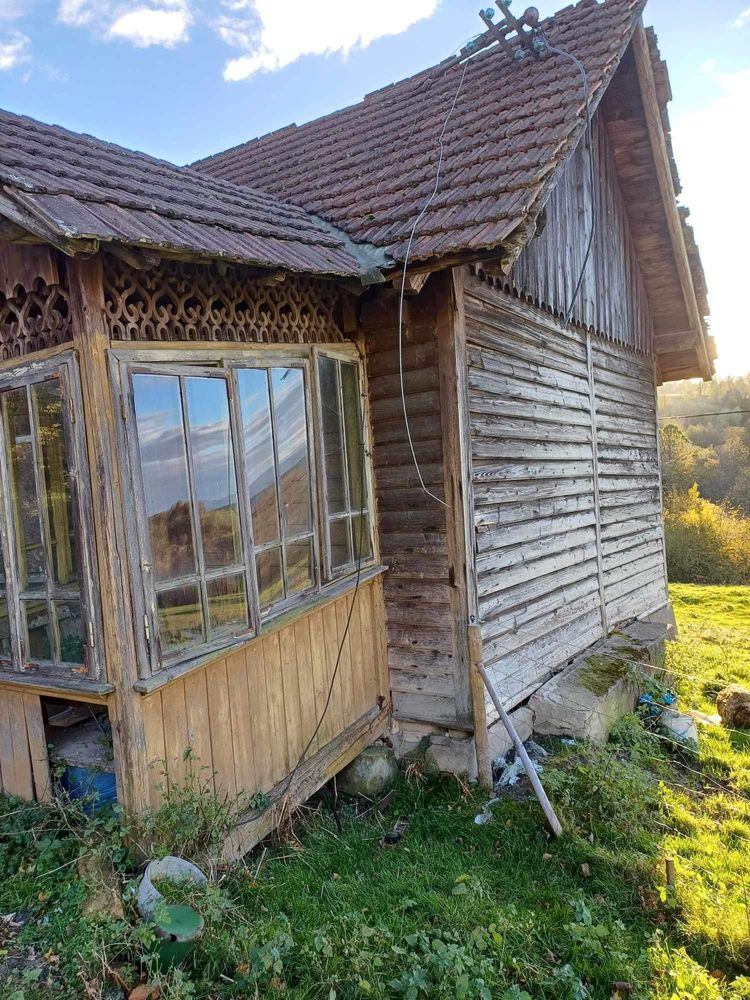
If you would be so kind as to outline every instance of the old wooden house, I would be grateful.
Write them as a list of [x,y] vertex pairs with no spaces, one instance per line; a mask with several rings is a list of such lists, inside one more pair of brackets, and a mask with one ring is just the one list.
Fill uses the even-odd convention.
[[[496,721],[472,677],[472,654],[488,666],[507,709],[515,711],[572,657],[624,622],[653,615],[667,604],[655,391],[658,382],[713,374],[704,277],[679,194],[666,113],[670,83],[638,0],[584,0],[544,27],[552,49],[518,64],[486,35],[467,58],[448,61],[316,122],[283,130],[184,168],[8,113],[0,113],[0,525],[3,571],[0,599],[0,778],[4,791],[29,798],[51,794],[47,748],[51,707],[71,703],[106,707],[112,726],[118,797],[131,810],[158,804],[166,783],[184,780],[189,747],[217,791],[305,797],[390,727],[467,742]],[[243,829],[236,851],[269,830],[275,811],[266,808]],[[481,627],[481,649],[470,651],[469,633]]]

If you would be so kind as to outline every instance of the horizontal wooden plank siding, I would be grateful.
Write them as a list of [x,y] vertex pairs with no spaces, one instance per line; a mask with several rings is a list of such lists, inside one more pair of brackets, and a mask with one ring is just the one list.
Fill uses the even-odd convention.
[[647,353],[651,347],[653,331],[644,282],[634,247],[624,201],[617,177],[613,154],[601,114],[596,114],[593,124],[594,202],[591,193],[591,170],[588,149],[584,142],[579,145],[546,204],[546,224],[543,232],[526,247],[514,265],[508,286],[535,304],[560,316],[565,316],[583,267],[591,229],[592,205],[596,206],[596,225],[592,251],[583,275],[582,285],[572,313],[572,320],[612,341]]
[[[601,637],[604,627],[603,602],[610,628],[665,604],[665,577],[653,370],[648,360],[623,347],[593,336],[589,355],[586,333],[571,328],[466,270],[465,303],[475,540],[475,559],[484,660],[508,709],[524,700],[568,660]],[[497,717],[488,700],[488,719]]]
[[[601,631],[594,500],[594,464],[586,340],[581,332],[565,332],[547,314],[533,309],[467,273],[465,296],[468,377],[476,541],[476,566],[484,661],[504,702],[510,707],[529,696],[567,657],[596,639]],[[490,723],[497,715],[488,700],[487,711]]]
[[[169,783],[181,783],[192,775],[218,794],[269,792],[292,771],[309,743],[308,760],[370,711],[378,711],[388,692],[384,645],[378,637],[383,630],[382,581],[379,577],[360,587],[346,631],[353,594],[347,594],[173,682],[143,699],[147,755],[151,776],[151,804],[157,808]],[[324,712],[335,670],[331,701]],[[317,734],[314,730],[323,715],[323,721]]]
[[[663,606],[667,602],[662,504],[657,432],[656,393],[653,367],[648,360],[594,338],[593,345],[594,381],[595,386],[602,549],[605,598],[610,629],[626,620],[646,614]],[[625,423],[634,433],[620,433]]]
[[[446,508],[424,492],[419,481],[407,435],[403,411],[399,370],[397,295],[390,297],[379,295],[363,313],[362,322],[365,329],[379,529],[382,561],[389,566],[384,588],[391,693],[395,717],[404,720],[457,724],[456,667],[456,641]],[[432,278],[419,296],[405,300],[402,359],[405,395],[410,428],[422,475],[429,491],[442,500],[444,496],[444,477],[437,322],[440,296],[439,276]]]

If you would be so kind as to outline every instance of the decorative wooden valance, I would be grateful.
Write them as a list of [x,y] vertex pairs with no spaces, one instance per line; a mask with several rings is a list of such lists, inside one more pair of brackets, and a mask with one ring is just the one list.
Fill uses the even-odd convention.
[[69,342],[72,338],[68,290],[61,284],[47,284],[42,277],[35,277],[29,286],[15,282],[13,294],[8,295],[0,290],[0,355],[3,360],[19,357],[47,348]]
[[345,340],[343,328],[343,300],[346,293],[331,283],[312,278],[290,275],[279,279],[250,276],[238,267],[226,267],[221,274],[214,264],[198,265],[167,261],[157,269],[145,271],[135,269],[120,259],[109,257],[105,259],[104,278],[107,323],[112,340],[185,342],[196,341],[222,341],[246,343],[333,343]]

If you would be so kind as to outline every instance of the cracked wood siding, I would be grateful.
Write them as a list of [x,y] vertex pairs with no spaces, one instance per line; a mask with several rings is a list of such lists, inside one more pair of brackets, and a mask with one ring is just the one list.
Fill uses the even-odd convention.
[[[613,152],[602,117],[599,112],[594,118],[592,127],[596,207],[596,225],[592,250],[572,316],[573,321],[609,340],[648,354],[652,347],[653,327],[643,278],[631,235],[625,203],[617,176]],[[583,140],[577,148],[546,204],[546,225],[542,233],[527,246],[514,265],[509,281],[513,289],[539,306],[564,317],[581,272],[592,223],[591,176],[588,151]]]
[[[653,373],[650,362],[617,345],[592,337],[592,365],[589,373],[586,333],[562,327],[554,318],[465,272],[465,307],[475,535],[475,557],[484,660],[508,709],[520,703],[571,658],[603,635],[602,591],[610,629],[625,620],[649,613],[666,602]],[[595,475],[598,469],[601,550],[598,545]],[[488,722],[497,716],[488,705]]]
[[[454,570],[450,563],[447,509],[421,489],[407,438],[400,393],[398,353],[398,297],[379,294],[365,306],[361,323],[366,334],[368,380],[373,438],[375,482],[382,561],[390,567],[384,583],[390,682],[395,717],[403,720],[469,727],[468,676],[463,676],[459,650],[460,637],[455,608]],[[405,300],[403,351],[404,381],[409,423],[426,488],[442,499],[444,495],[444,453],[442,437],[439,356],[437,329],[440,309],[446,307],[447,283],[441,276],[433,276],[419,295]]]

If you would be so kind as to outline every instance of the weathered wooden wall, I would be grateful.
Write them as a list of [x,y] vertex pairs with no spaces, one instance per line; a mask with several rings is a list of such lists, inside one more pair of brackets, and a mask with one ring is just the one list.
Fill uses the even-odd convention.
[[0,692],[0,793],[29,800],[36,799],[40,801],[48,799],[51,793],[49,765],[40,699],[38,695],[1,687]]
[[509,707],[520,703],[560,666],[601,636],[606,626],[655,610],[666,602],[656,435],[655,390],[650,362],[628,350],[564,326],[548,315],[465,271],[465,306],[477,579],[485,663],[492,669],[501,696]]
[[[219,794],[269,792],[295,768],[323,713],[340,646],[343,639],[352,598],[351,592],[286,624],[143,697],[146,751],[151,777],[151,802],[156,807],[161,800],[160,783],[183,783],[190,775],[190,769]],[[383,631],[382,582],[378,577],[359,588],[329,705],[322,725],[307,754],[308,760],[365,715],[384,706],[388,693],[387,667]],[[186,759],[185,750],[190,747],[193,759]]]
[[596,226],[593,246],[571,320],[614,342],[646,352],[650,350],[653,332],[645,286],[633,243],[625,204],[616,173],[614,157],[601,115],[596,114],[592,129],[595,177],[593,200],[589,154],[584,143],[580,143],[546,205],[546,226],[540,236],[530,242],[514,265],[509,281],[511,288],[559,317],[565,315],[581,272],[591,230],[593,203],[596,207]]
[[377,294],[363,312],[372,426],[376,493],[382,561],[390,567],[385,582],[388,655],[394,714],[399,719],[449,725],[466,722],[468,710],[468,678],[460,663],[460,623],[456,620],[446,507],[440,502],[446,494],[441,411],[438,332],[439,310],[446,307],[446,281],[439,275],[432,278],[417,297],[405,300],[403,343],[404,382],[410,429],[425,485],[440,501],[432,498],[421,488],[406,434],[399,375],[397,297]]

